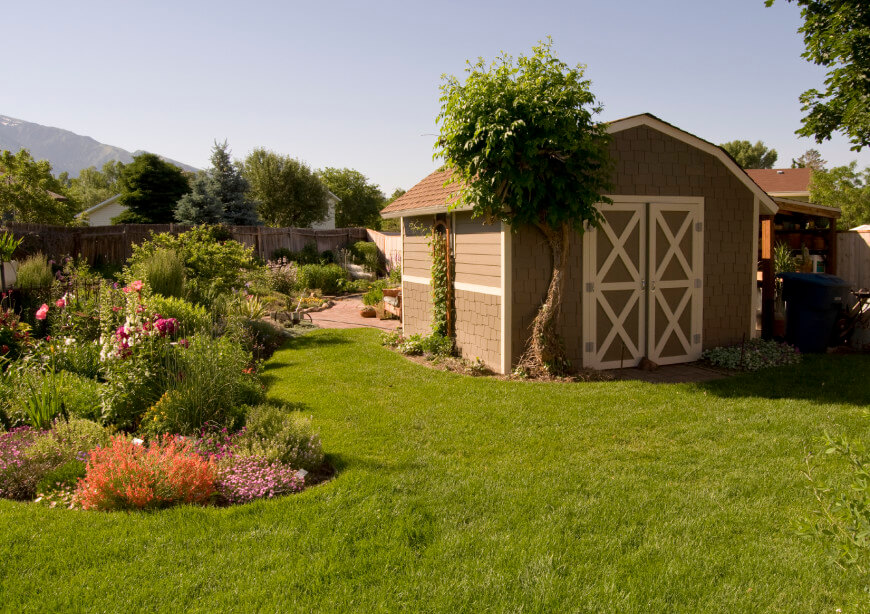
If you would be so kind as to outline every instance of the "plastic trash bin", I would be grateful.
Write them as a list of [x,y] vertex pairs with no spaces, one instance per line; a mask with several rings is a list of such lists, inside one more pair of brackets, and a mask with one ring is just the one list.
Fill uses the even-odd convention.
[[849,294],[849,284],[840,278],[827,274],[801,273],[782,273],[778,275],[783,281],[783,298],[786,304],[786,341],[796,346],[803,353],[824,352],[834,336],[836,322],[841,310],[847,306]]

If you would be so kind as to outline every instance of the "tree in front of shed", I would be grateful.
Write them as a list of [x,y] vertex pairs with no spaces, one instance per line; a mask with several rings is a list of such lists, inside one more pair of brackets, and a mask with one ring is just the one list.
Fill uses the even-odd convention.
[[482,58],[467,65],[464,84],[453,76],[445,76],[441,88],[440,136],[435,147],[453,173],[450,181],[460,187],[454,206],[471,205],[474,216],[508,223],[513,230],[528,224],[540,229],[552,250],[552,271],[547,294],[533,322],[531,338],[521,366],[535,372],[564,373],[570,366],[559,334],[563,288],[574,231],[583,231],[587,224],[597,226],[602,219],[597,204],[610,201],[602,195],[609,187],[611,167],[606,128],[592,118],[601,110],[584,75],[585,66],[570,67],[554,56],[550,38],[534,47],[532,55],[514,58],[503,53],[488,67]]

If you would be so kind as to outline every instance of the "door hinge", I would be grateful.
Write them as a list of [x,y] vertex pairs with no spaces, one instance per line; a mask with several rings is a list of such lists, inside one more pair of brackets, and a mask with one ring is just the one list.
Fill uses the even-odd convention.
[[699,334],[694,334],[693,337],[693,341],[696,345],[701,343],[701,335]]
[[695,231],[698,232],[702,232],[703,230],[703,222],[696,222],[695,227]]
[[589,282],[587,283],[586,284],[586,292],[589,293],[594,292],[594,283]]
[[593,342],[586,342],[585,346],[585,350],[587,353],[591,353],[595,351],[595,343]]
[[702,286],[702,281],[700,278],[696,278],[694,283],[694,287],[697,288],[701,288]]

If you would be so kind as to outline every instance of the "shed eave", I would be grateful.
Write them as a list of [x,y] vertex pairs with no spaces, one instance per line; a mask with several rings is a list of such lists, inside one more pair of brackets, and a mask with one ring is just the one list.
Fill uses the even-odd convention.
[[473,207],[469,205],[462,206],[450,209],[445,205],[433,206],[390,211],[381,211],[381,217],[385,219],[392,219],[404,217],[411,217],[425,215],[432,215],[440,213],[454,212],[471,211]]

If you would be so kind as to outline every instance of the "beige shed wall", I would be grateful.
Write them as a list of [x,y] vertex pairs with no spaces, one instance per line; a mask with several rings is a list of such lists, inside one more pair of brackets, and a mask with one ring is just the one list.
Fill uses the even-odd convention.
[[755,250],[753,233],[754,213],[754,194],[715,157],[674,138],[642,125],[613,135],[611,153],[616,161],[613,194],[705,197],[704,214],[703,348],[739,343],[748,330],[754,311],[753,302],[754,256]]
[[434,216],[403,217],[404,231],[403,256],[403,275],[406,275],[429,278],[431,274],[431,258],[426,234],[431,230],[434,222]]
[[501,224],[483,224],[481,220],[471,218],[470,212],[460,212],[455,215],[454,228],[455,282],[466,283],[496,288],[501,287]]
[[416,334],[427,335],[431,333],[432,311],[432,302],[430,286],[425,284],[421,284],[404,281],[403,286],[402,306],[403,326],[403,334],[408,335]]
[[88,214],[88,226],[106,226],[111,225],[111,220],[126,211],[128,208],[116,202],[113,202],[101,208]]
[[479,358],[490,368],[496,372],[500,371],[501,365],[500,338],[501,320],[501,297],[475,292],[456,290],[454,303],[456,316],[455,331],[456,344],[462,357],[471,360]]

